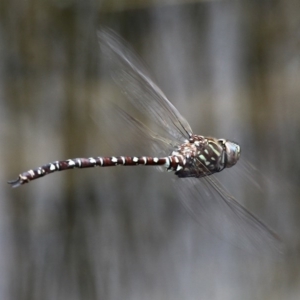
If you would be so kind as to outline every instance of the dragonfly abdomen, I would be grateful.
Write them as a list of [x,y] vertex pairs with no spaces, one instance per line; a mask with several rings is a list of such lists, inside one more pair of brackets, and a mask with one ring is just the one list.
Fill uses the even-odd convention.
[[133,157],[122,156],[102,157],[78,158],[52,162],[42,166],[35,169],[29,170],[20,174],[16,180],[9,181],[8,183],[15,187],[22,185],[31,181],[42,177],[46,175],[54,172],[77,168],[105,167],[120,166],[135,166],[139,165],[152,166],[164,166],[167,170],[172,171],[178,171],[183,167],[185,163],[185,159],[180,155],[178,156],[172,156],[157,158],[159,157],[146,157],[148,156],[137,157],[133,156]]

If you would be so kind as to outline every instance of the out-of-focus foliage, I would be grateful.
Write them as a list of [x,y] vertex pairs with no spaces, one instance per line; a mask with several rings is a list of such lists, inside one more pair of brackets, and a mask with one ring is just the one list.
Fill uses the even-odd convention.
[[[298,1],[165,1],[160,3],[153,1],[30,1],[3,1],[0,6],[0,156],[2,163],[0,171],[1,184],[0,235],[0,299],[223,299],[298,299],[300,294],[299,184],[300,162],[299,146],[300,116],[300,18]],[[59,159],[105,155],[155,155],[151,146],[115,112],[112,102],[126,106],[126,101],[110,77],[107,65],[100,53],[96,32],[101,27],[111,27],[126,39],[138,53],[168,97],[190,123],[195,133],[233,139],[242,145],[242,158],[238,165],[218,176],[228,191],[279,234],[286,246],[285,254],[278,257],[253,255],[202,229],[182,207],[172,183],[174,176],[151,168],[115,168],[69,171],[49,176],[13,190],[5,183],[20,172]],[[151,124],[151,116],[142,122]]]

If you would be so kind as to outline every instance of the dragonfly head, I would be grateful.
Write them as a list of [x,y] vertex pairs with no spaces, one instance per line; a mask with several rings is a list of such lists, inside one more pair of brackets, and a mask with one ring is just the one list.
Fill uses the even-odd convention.
[[218,141],[222,146],[225,152],[226,162],[225,168],[229,168],[235,165],[239,159],[240,157],[241,151],[240,147],[237,143],[223,139],[219,139]]

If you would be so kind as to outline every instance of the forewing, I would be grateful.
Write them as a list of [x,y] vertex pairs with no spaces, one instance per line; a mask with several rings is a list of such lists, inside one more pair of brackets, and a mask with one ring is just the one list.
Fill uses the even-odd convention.
[[125,42],[117,34],[110,30],[100,30],[98,35],[102,52],[105,58],[109,60],[112,64],[111,72],[114,79],[129,101],[139,112],[157,123],[163,132],[161,133],[168,139],[174,139],[181,141],[189,137],[193,133],[188,123],[180,114],[157,85],[151,78],[148,72],[140,60]]

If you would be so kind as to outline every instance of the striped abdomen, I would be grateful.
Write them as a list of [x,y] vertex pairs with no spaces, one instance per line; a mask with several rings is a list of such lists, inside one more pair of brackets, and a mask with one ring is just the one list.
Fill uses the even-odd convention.
[[42,166],[38,168],[21,173],[16,180],[9,181],[8,183],[12,185],[13,187],[17,187],[28,182],[54,172],[66,170],[76,168],[87,168],[99,166],[100,167],[108,167],[121,165],[122,166],[135,166],[139,165],[152,166],[164,166],[167,170],[171,170],[176,171],[182,168],[185,163],[184,158],[180,155],[178,156],[171,156],[159,158],[153,157],[122,157],[124,156],[116,157],[102,157],[80,158],[70,159],[63,161],[56,161]]

